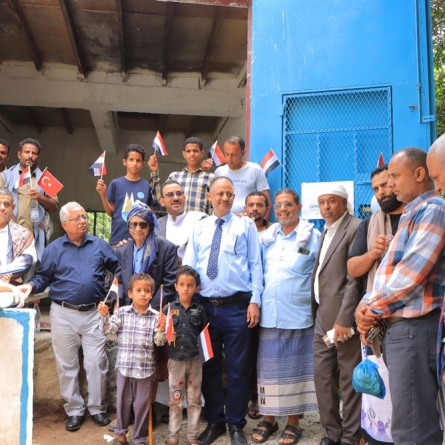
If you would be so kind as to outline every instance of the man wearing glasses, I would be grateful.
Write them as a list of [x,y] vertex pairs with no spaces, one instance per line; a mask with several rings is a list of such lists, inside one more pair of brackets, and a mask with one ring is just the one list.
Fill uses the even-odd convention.
[[162,195],[160,201],[161,205],[165,207],[167,211],[167,215],[159,219],[159,235],[165,238],[177,246],[178,261],[182,261],[188,241],[196,222],[208,216],[205,213],[197,211],[185,211],[186,199],[182,186],[176,181],[168,180],[162,185],[161,192]]
[[99,330],[99,315],[96,309],[97,304],[105,298],[104,281],[105,270],[115,273],[118,268],[118,261],[112,248],[103,240],[88,234],[88,220],[84,209],[77,202],[69,202],[60,209],[60,220],[66,234],[52,242],[44,251],[38,272],[29,282],[19,287],[27,297],[31,291],[38,293],[50,285],[50,297],[52,301],[50,312],[50,318],[52,334],[52,342],[56,363],[61,394],[65,401],[64,407],[67,415],[65,426],[67,431],[78,431],[85,418],[85,403],[79,389],[79,363],[78,350],[82,346],[88,389],[87,408],[94,422],[100,426],[106,426],[110,421],[105,403],[106,383],[106,376],[108,369],[108,361],[105,349],[106,339]]

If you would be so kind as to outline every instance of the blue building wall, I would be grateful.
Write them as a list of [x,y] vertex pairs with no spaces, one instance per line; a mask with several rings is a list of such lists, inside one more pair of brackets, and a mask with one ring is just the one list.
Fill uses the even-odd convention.
[[[427,150],[435,136],[432,67],[430,9],[429,0],[252,0],[252,54],[251,87],[250,159],[258,163],[271,147],[285,164],[286,172],[280,168],[272,172],[268,179],[273,192],[284,185],[290,185],[298,190],[301,180],[297,170],[304,171],[304,180],[322,181],[333,180],[317,176],[317,158],[309,149],[303,149],[303,159],[287,141],[286,110],[284,106],[293,95],[339,93],[351,90],[366,91],[378,88],[388,91],[389,143],[383,151],[387,162],[391,153],[407,146],[417,146]],[[339,179],[350,179],[367,184],[367,196],[360,198],[363,202],[370,200],[369,173],[376,166],[380,147],[370,139],[356,146],[357,153],[341,153],[337,155],[334,145],[329,149],[321,145],[319,163],[333,165],[339,170]],[[339,106],[333,122],[342,121],[342,112]],[[361,167],[353,166],[353,157],[363,160]],[[311,125],[316,125],[318,111],[312,118]],[[336,113],[331,100],[329,112]],[[342,107],[344,112],[351,108],[347,104]],[[368,106],[367,113],[372,116],[372,110]],[[352,140],[357,136],[353,134],[347,137]],[[288,161],[293,156],[293,167]],[[361,137],[366,139],[366,129]]]

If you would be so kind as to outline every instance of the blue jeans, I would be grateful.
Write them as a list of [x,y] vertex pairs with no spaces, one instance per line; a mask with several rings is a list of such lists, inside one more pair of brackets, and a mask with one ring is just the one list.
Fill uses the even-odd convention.
[[389,376],[390,393],[393,406],[392,419],[392,437],[396,445],[410,445],[415,444],[442,445],[442,434],[439,424],[439,416],[436,404],[438,389],[436,377],[436,363],[435,359],[437,330],[440,312],[437,310],[420,318],[404,319],[393,324],[387,329],[382,342],[384,360],[388,368]]
[[[248,401],[249,383],[250,330],[247,321],[247,310],[249,299],[242,300],[219,306],[214,306],[203,298],[201,302],[205,307],[210,325],[209,330],[214,353],[214,357],[203,365],[203,371],[202,392],[205,400],[204,413],[209,424],[218,423],[226,423],[230,426],[238,426],[245,427]],[[222,358],[223,346],[225,357],[228,377],[226,394],[224,394],[222,378]]]

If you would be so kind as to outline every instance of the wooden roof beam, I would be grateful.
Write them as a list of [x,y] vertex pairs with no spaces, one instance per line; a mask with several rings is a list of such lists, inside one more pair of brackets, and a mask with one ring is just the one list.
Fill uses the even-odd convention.
[[168,85],[167,84],[167,80],[169,67],[168,60],[172,31],[173,24],[173,20],[175,9],[174,3],[168,3],[167,8],[167,13],[165,21],[164,30],[164,35],[163,58],[162,84],[164,86]]
[[69,0],[59,0],[59,3],[64,20],[74,57],[75,57],[78,71],[81,76],[85,78],[87,70],[86,69],[81,56],[80,47],[78,40],[77,35],[75,31],[76,27],[72,16],[71,9],[69,4]]
[[13,13],[16,15],[26,35],[29,46],[34,64],[37,71],[41,71],[43,65],[41,56],[33,36],[29,27],[18,0],[7,0],[8,5]]
[[67,133],[71,135],[72,133],[73,135],[73,128],[71,122],[69,118],[68,110],[65,108],[60,108],[61,115],[64,122]]
[[191,3],[204,5],[217,6],[222,6],[242,8],[247,8],[251,6],[253,0],[156,0],[158,1],[169,2],[174,1],[177,3]]
[[207,77],[211,61],[213,57],[215,45],[219,37],[220,32],[221,28],[223,22],[227,11],[226,8],[217,8],[217,11],[213,21],[213,24],[206,51],[203,68],[201,74],[201,80],[200,85],[203,86],[207,83]]
[[128,72],[126,52],[125,38],[124,29],[124,12],[122,0],[115,0],[116,11],[116,15],[118,24],[118,40],[120,52],[121,64],[121,71],[122,77],[124,82],[126,82],[128,78]]
[[42,125],[33,109],[33,108],[28,106],[26,109],[30,117],[33,122],[33,124],[36,129],[38,133],[42,133],[43,129],[43,125]]

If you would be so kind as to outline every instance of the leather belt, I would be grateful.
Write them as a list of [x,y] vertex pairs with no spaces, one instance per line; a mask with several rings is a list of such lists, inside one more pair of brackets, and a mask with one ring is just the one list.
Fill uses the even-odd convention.
[[51,300],[55,303],[63,307],[81,312],[86,312],[94,309],[97,307],[97,303],[83,304],[79,305],[75,305],[64,301],[60,302],[59,301]]
[[251,298],[252,294],[251,292],[239,292],[227,297],[211,297],[209,298],[203,297],[201,301],[208,302],[213,305],[216,306],[224,305],[238,301]]

